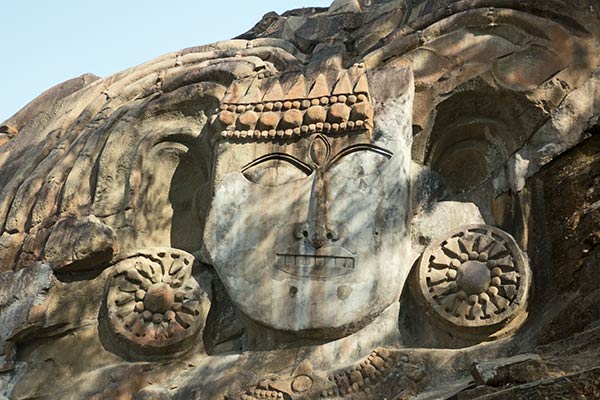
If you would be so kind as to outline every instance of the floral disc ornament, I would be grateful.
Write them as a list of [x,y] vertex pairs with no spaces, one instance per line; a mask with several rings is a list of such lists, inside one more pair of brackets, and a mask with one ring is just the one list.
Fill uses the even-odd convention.
[[185,341],[193,337],[204,325],[208,299],[206,294],[191,275],[194,257],[184,251],[168,248],[159,248],[140,251],[115,265],[113,276],[108,285],[106,304],[109,328],[120,340],[124,340],[144,354],[167,354],[172,351],[180,350]]
[[505,327],[521,313],[526,303],[530,284],[530,273],[527,260],[513,238],[507,233],[497,228],[484,225],[474,225],[461,228],[450,233],[446,239],[432,243],[425,251],[418,267],[418,277],[420,292],[426,304],[436,319],[448,326],[462,328],[464,334],[492,334]]

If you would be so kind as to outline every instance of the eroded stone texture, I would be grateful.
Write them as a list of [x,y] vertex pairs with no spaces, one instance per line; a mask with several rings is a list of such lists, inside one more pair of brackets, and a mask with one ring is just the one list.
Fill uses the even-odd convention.
[[529,355],[525,354],[506,359],[500,359],[485,363],[478,364],[476,363],[472,366],[471,372],[477,383],[481,385],[486,385],[496,387],[505,386],[509,384],[533,382],[542,379],[548,374],[548,370],[542,359],[537,355]]
[[308,8],[268,14],[252,30],[232,40],[177,51],[106,78],[83,76],[47,91],[0,127],[0,396],[12,399],[51,398],[90,399],[355,399],[596,398],[600,339],[598,218],[600,5],[596,0],[567,1],[337,0],[328,8]]

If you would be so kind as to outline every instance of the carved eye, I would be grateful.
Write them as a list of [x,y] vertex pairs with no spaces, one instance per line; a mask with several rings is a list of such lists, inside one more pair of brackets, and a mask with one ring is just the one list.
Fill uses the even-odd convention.
[[382,165],[392,157],[392,153],[386,150],[370,145],[358,145],[346,149],[337,155],[333,161],[330,173],[351,178],[357,178],[369,175],[380,169]]
[[300,161],[288,155],[282,154],[274,154],[255,160],[241,171],[245,178],[254,183],[266,186],[276,186],[300,180],[305,178],[312,173],[312,169]]

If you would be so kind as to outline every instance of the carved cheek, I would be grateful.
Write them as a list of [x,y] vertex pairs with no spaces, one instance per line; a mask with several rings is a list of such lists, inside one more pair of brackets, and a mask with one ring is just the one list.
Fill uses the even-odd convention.
[[311,178],[279,186],[263,186],[250,182],[240,173],[235,172],[227,175],[216,188],[212,206],[205,235],[206,247],[216,256],[215,263],[225,265],[231,265],[231,259],[238,256],[234,254],[251,249],[261,257],[273,250],[277,244],[287,240],[295,240],[293,236],[293,228],[297,222],[305,218],[310,200]]

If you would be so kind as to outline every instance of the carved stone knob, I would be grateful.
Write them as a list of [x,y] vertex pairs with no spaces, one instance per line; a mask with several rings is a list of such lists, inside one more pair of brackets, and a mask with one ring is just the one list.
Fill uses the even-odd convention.
[[167,354],[174,350],[181,350],[181,345],[185,340],[193,337],[204,326],[208,298],[191,275],[194,257],[184,251],[167,248],[157,248],[138,252],[115,265],[112,278],[108,282],[106,305],[109,330],[120,340],[132,345],[137,352],[150,355]]
[[497,228],[484,225],[474,225],[461,228],[452,232],[445,238],[431,244],[425,251],[418,266],[417,276],[420,295],[422,302],[435,319],[458,334],[482,334],[487,335],[495,333],[505,327],[521,313],[526,303],[530,284],[530,272],[526,258],[512,237],[507,233]]

